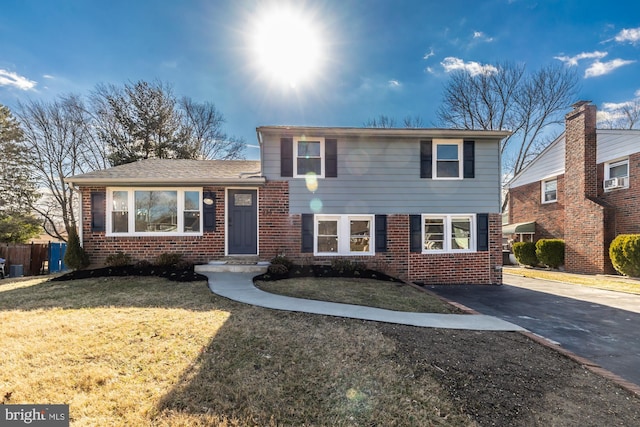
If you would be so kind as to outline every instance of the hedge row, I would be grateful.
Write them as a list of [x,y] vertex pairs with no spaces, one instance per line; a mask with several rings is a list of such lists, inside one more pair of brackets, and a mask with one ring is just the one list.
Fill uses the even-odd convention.
[[534,266],[542,264],[552,268],[557,268],[564,264],[565,242],[560,239],[542,239],[535,243],[531,242],[517,242],[513,244],[513,252],[518,262],[523,265]]

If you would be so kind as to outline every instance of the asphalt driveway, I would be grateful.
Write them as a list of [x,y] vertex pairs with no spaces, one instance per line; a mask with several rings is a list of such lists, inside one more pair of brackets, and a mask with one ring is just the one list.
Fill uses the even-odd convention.
[[430,290],[448,299],[462,304],[483,314],[495,316],[523,327],[560,345],[566,349],[595,363],[627,380],[640,386],[640,295],[636,295],[595,289],[580,286],[527,278],[505,274],[503,286],[428,286]]

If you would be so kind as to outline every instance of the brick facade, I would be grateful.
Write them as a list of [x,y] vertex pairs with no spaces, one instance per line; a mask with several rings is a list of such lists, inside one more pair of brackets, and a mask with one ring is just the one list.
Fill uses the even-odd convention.
[[564,190],[564,175],[557,176],[557,201],[552,203],[542,203],[542,184],[540,181],[524,185],[511,189],[509,193],[509,224],[536,221],[536,230],[535,235],[536,239],[560,238],[564,238],[565,211],[564,208],[565,203]]
[[205,263],[212,259],[218,259],[224,257],[225,251],[224,228],[224,205],[225,191],[223,187],[205,187],[204,191],[216,191],[216,210],[217,226],[215,232],[206,232],[201,236],[106,236],[105,232],[95,232],[91,230],[91,192],[106,192],[105,187],[82,187],[82,243],[89,256],[92,265],[104,265],[107,256],[120,251],[131,256],[134,261],[142,260],[153,261],[162,253],[182,253],[185,260],[195,263]]
[[[502,284],[501,259],[501,214],[489,214],[489,251],[457,254],[429,254],[411,253],[409,245],[409,215],[387,215],[387,252],[377,253],[373,256],[348,257],[352,260],[364,262],[367,266],[403,280],[428,284]],[[106,192],[105,187],[83,187],[82,192],[83,246],[89,254],[93,265],[103,265],[107,256],[120,251],[130,255],[135,260],[153,261],[158,255],[167,252],[183,253],[185,259],[194,263],[204,263],[225,257],[225,189],[221,187],[205,187],[204,191],[216,191],[216,232],[204,232],[202,236],[153,236],[109,237],[103,232],[92,232],[91,227],[91,192]],[[289,189],[287,181],[271,181],[258,189],[259,217],[259,259],[267,261],[279,254],[284,255],[298,263],[330,263],[335,257],[317,257],[312,254],[301,253],[301,215],[289,215]]]
[[640,152],[629,155],[629,187],[605,192],[603,188],[604,175],[604,163],[596,164],[597,144],[596,121],[596,107],[587,103],[579,103],[565,118],[565,174],[558,177],[558,203],[541,204],[541,181],[509,189],[509,223],[536,221],[535,239],[550,238],[564,238],[566,247],[565,256],[565,269],[570,272],[591,274],[614,273],[608,253],[610,243],[617,234],[640,233],[640,189]]

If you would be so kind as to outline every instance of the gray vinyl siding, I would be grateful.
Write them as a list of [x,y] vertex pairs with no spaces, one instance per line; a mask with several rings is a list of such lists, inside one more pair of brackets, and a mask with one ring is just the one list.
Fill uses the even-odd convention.
[[412,139],[367,141],[337,137],[338,143],[338,178],[318,179],[318,189],[314,192],[308,191],[304,178],[280,178],[280,141],[273,138],[263,143],[263,173],[268,181],[288,180],[290,184],[290,210],[291,214],[312,213],[311,206],[318,206],[317,200],[321,202],[321,209],[313,212],[325,214],[409,214],[432,213],[498,213],[500,209],[500,172],[499,141],[476,140],[475,151],[475,178],[458,180],[440,180],[420,178],[420,139]]

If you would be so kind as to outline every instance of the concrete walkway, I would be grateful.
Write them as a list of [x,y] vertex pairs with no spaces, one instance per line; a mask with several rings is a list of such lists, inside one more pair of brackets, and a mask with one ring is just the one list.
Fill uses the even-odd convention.
[[484,315],[466,314],[459,315],[453,314],[419,313],[403,312],[346,304],[319,301],[296,298],[267,293],[256,288],[252,279],[256,276],[256,272],[212,272],[204,269],[197,272],[208,277],[208,284],[212,292],[220,296],[239,302],[272,309],[333,316],[408,325],[424,327],[471,330],[494,331],[525,331],[522,327],[496,317]]

